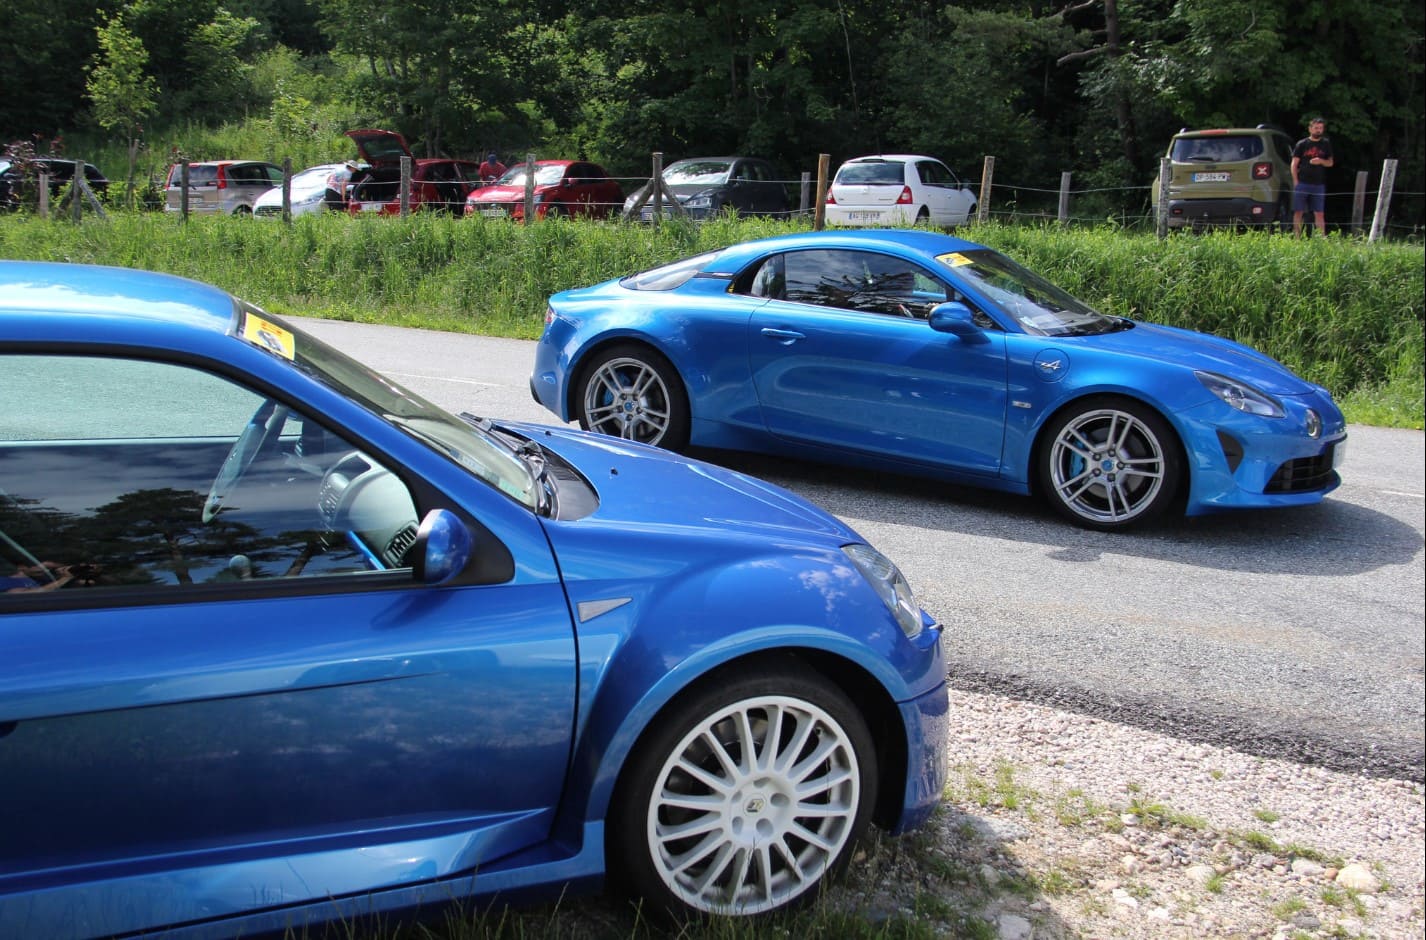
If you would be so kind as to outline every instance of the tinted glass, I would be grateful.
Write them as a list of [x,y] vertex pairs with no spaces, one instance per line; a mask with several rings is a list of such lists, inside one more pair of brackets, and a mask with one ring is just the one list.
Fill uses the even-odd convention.
[[[313,420],[219,376],[181,365],[123,358],[0,355],[0,391],[8,401],[37,397],[46,407],[0,418],[0,573],[9,586],[42,590],[93,587],[159,591],[216,582],[361,573],[403,567],[417,524],[416,506],[403,482],[376,461]],[[221,502],[210,499],[225,478]]]
[[711,263],[722,252],[714,251],[679,261],[624,278],[619,282],[626,288],[638,290],[671,290],[681,286]]
[[885,161],[879,160],[844,164],[837,174],[835,182],[841,184],[855,185],[868,184],[888,184],[902,185],[905,180],[905,167],[901,161]]
[[[873,252],[849,250],[808,250],[788,253],[785,257],[783,297],[789,301],[899,316],[925,316],[930,307],[949,298],[947,286],[913,263],[895,256]],[[760,286],[755,278],[755,290]]]
[[1229,162],[1254,159],[1264,153],[1264,144],[1261,137],[1254,135],[1223,135],[1210,137],[1176,138],[1171,149],[1171,159],[1177,162]]

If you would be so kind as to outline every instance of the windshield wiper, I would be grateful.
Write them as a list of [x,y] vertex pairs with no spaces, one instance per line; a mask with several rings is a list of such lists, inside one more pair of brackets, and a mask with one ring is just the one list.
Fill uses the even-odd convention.
[[536,497],[536,509],[539,514],[553,518],[558,504],[557,488],[549,471],[547,454],[542,446],[532,440],[525,439],[497,427],[490,418],[477,416],[468,412],[460,412],[459,417],[481,432],[490,440],[524,463],[537,484]]

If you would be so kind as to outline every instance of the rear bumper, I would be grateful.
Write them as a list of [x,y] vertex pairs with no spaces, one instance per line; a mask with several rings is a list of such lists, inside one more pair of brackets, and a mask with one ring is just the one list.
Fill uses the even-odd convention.
[[1231,224],[1264,225],[1280,220],[1276,203],[1259,201],[1249,198],[1223,198],[1219,199],[1171,199],[1169,203],[1168,224],[1170,228],[1184,227],[1196,224]]

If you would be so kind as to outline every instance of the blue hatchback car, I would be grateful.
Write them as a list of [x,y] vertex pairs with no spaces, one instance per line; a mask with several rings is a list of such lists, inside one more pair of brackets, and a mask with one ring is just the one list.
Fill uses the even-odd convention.
[[139,934],[230,937],[478,898],[596,888],[608,877],[658,911],[758,915],[809,899],[843,865],[868,822],[899,832],[924,821],[940,799],[946,775],[947,704],[940,629],[918,606],[897,567],[830,514],[759,480],[604,435],[448,414],[278,318],[206,285],[150,272],[3,261],[0,268],[0,608],[0,937],[68,938]]
[[1042,494],[1064,515],[1081,526],[1109,531],[1140,524],[1175,506],[1191,515],[1232,508],[1314,504],[1339,485],[1346,422],[1328,392],[1247,346],[1209,335],[1102,315],[1002,254],[969,241],[918,229],[812,232],[748,242],[551,298],[531,380],[533,397],[556,414],[585,428],[678,450],[688,445],[770,453],[930,476],[1012,492]]

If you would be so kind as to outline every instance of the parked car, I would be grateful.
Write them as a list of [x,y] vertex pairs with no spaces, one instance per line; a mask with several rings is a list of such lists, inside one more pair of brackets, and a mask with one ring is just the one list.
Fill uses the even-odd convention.
[[[280,166],[266,162],[241,160],[220,160],[188,163],[188,209],[191,214],[249,215],[257,199],[275,185],[280,185],[284,174]],[[182,208],[182,176],[184,164],[176,163],[171,166],[167,178],[165,211],[180,212]]]
[[556,414],[590,429],[679,451],[690,445],[787,455],[927,476],[1018,493],[1040,493],[1070,521],[1098,530],[1124,529],[1181,506],[1187,513],[1316,503],[1337,487],[1347,434],[1342,414],[1328,392],[1252,349],[1214,336],[1103,315],[995,250],[940,233],[898,229],[812,232],[748,242],[598,285],[551,296],[530,382],[535,398]]
[[842,164],[834,176],[825,200],[825,220],[831,226],[874,226],[924,224],[941,227],[951,227],[965,222],[978,202],[971,188],[941,161],[929,156],[891,154],[856,157]]
[[[289,197],[290,213],[295,216],[331,210],[342,211],[346,210],[347,194],[353,174],[368,169],[365,164],[333,163],[311,167],[293,175],[290,186]],[[279,184],[261,195],[254,203],[253,213],[258,216],[280,216],[282,211],[282,186]]]
[[576,430],[450,415],[279,318],[206,285],[141,270],[0,261],[0,394],[10,407],[0,428],[0,785],[8,808],[0,845],[0,936],[29,937],[305,935],[307,926],[471,898],[509,898],[591,888],[607,877],[644,898],[647,912],[762,914],[811,898],[849,858],[868,821],[898,833],[928,819],[946,784],[947,704],[941,630],[919,607],[898,568],[841,521],[774,485],[669,453]]
[[[25,188],[25,176],[29,176],[33,181],[31,192],[38,186],[39,173],[48,173],[51,199],[58,198],[73,179],[75,162],[61,157],[47,156],[31,159],[22,164],[10,159],[0,159],[0,209],[17,208]],[[97,198],[102,198],[107,192],[109,182],[98,168],[91,164],[84,163],[84,178]]]
[[[1292,217],[1291,139],[1282,131],[1264,124],[1252,129],[1241,128],[1182,131],[1171,139],[1167,155],[1170,165],[1167,220],[1170,229],[1208,225],[1268,226],[1272,223],[1287,226]],[[1156,211],[1162,194],[1157,177],[1150,200]]]
[[[623,204],[624,197],[621,186],[599,165],[588,161],[542,160],[534,164],[534,211],[537,219],[559,216],[609,217]],[[465,214],[470,216],[507,217],[523,221],[527,166],[522,164],[509,169],[495,182],[470,193],[465,202]]]
[[460,213],[466,196],[479,182],[479,164],[475,161],[447,158],[414,158],[404,137],[398,133],[375,129],[362,129],[345,132],[355,143],[369,169],[353,175],[347,209],[353,215],[372,212],[388,215],[400,214],[401,157],[412,158],[409,206],[411,211],[425,210]]
[[[681,159],[664,168],[662,176],[665,185],[689,216],[695,219],[703,219],[731,209],[742,215],[787,215],[792,209],[786,186],[771,163],[758,158],[732,156]],[[632,214],[644,188],[626,198],[624,205],[625,216]],[[645,199],[639,213],[642,220],[647,221],[654,217],[653,199]],[[672,215],[672,208],[663,208],[663,216]]]

